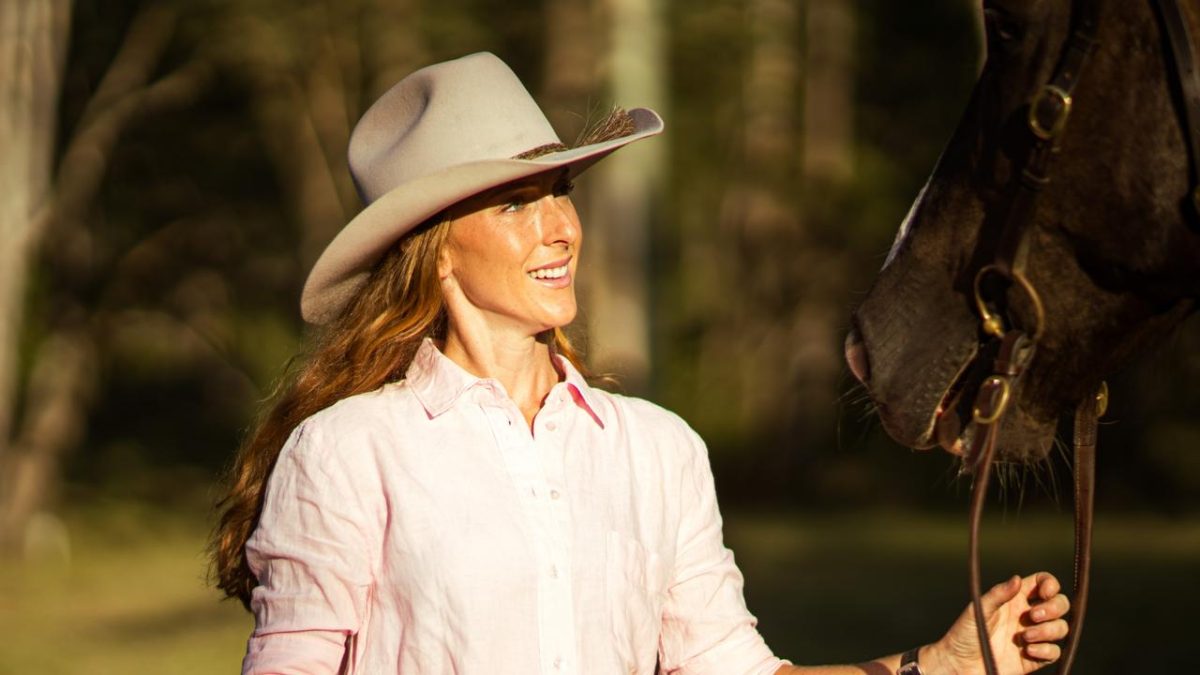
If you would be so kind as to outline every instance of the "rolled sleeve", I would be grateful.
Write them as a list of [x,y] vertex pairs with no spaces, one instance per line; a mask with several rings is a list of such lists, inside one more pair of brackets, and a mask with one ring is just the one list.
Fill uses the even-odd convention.
[[722,538],[722,522],[716,499],[715,488],[706,448],[698,436],[689,429],[686,438],[691,451],[682,482],[681,515],[674,575],[664,606],[660,646],[663,672],[684,675],[768,675],[788,663],[775,657],[756,629],[757,621],[744,604],[743,578]]
[[298,426],[282,449],[268,484],[258,526],[246,544],[247,560],[260,585],[252,592],[251,609],[256,622],[243,663],[243,674],[282,673],[309,674],[338,672],[347,656],[346,646],[365,624],[370,591],[375,576],[374,563],[378,558],[382,526],[368,486],[356,485],[356,477],[372,474],[364,469],[352,443],[331,442],[311,420]]

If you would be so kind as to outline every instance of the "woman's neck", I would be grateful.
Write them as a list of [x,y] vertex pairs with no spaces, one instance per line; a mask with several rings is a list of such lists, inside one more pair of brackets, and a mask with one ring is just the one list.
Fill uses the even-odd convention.
[[497,379],[520,409],[530,427],[550,390],[561,377],[551,358],[548,344],[534,336],[505,337],[486,332],[459,332],[451,328],[448,332],[442,351],[444,355],[476,377]]

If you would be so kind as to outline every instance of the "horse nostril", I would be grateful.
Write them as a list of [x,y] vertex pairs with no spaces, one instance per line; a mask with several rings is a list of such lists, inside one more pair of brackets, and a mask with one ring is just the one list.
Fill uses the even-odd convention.
[[856,328],[852,328],[846,337],[844,347],[845,359],[852,373],[860,383],[866,384],[870,375],[869,361],[861,336]]

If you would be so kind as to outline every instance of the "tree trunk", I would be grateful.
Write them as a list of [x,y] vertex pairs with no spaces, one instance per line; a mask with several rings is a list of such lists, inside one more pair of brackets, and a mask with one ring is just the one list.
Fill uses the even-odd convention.
[[[14,461],[11,444],[20,380],[19,355],[30,261],[42,234],[38,214],[49,198],[63,64],[65,56],[71,6],[68,0],[5,0],[0,9],[0,95],[0,180],[6,197],[0,201],[0,235],[5,243],[0,248],[0,480],[0,500],[13,480]],[[0,545],[11,537],[0,527]]]
[[852,171],[854,88],[853,56],[855,27],[853,9],[849,0],[809,0],[806,4],[806,20],[804,140],[804,170],[806,178],[839,182],[848,178]]
[[[665,177],[666,141],[662,137],[624,149],[598,166],[592,176],[590,222],[596,235],[587,239],[589,275],[587,310],[592,360],[598,370],[618,374],[626,389],[637,394],[649,388],[651,353],[651,322],[652,298],[648,288],[650,229],[654,226],[655,208]],[[667,102],[662,0],[608,0],[612,29],[607,61],[613,101],[625,107],[650,107],[665,115]]]
[[[724,311],[707,330],[699,360],[706,381],[724,383],[728,419],[740,435],[748,435],[766,443],[759,467],[768,476],[787,476],[794,458],[794,438],[810,436],[825,425],[833,408],[828,396],[840,362],[835,349],[838,322],[834,256],[822,248],[803,217],[802,188],[809,161],[801,152],[813,125],[822,125],[824,100],[812,100],[813,92],[806,90],[805,116],[813,109],[818,119],[809,121],[798,110],[800,87],[815,76],[801,77],[801,39],[805,7],[845,0],[816,0],[800,6],[789,0],[749,0],[746,7],[750,44],[741,94],[743,114],[735,163],[721,209],[719,238],[721,250],[730,251],[718,271],[724,288],[733,289],[720,305]],[[840,155],[848,158],[847,137],[838,127],[832,130]],[[809,39],[823,40],[821,23],[807,25]],[[849,119],[849,109],[835,113],[839,120]]]
[[597,66],[599,55],[598,32],[595,28],[598,21],[596,3],[592,0],[547,0],[544,5],[545,21],[545,48],[543,81],[539,98],[542,108],[565,144],[571,145],[592,117],[608,112],[589,108],[599,85]]
[[720,272],[724,288],[732,289],[722,305],[724,312],[708,330],[699,365],[708,371],[704,378],[727,383],[730,419],[743,433],[753,434],[777,421],[784,406],[780,399],[789,387],[791,340],[789,325],[796,311],[793,301],[803,271],[797,260],[804,238],[798,207],[793,199],[798,125],[795,102],[799,83],[796,44],[798,25],[797,6],[788,0],[750,0],[746,7],[750,45],[741,94],[743,115],[734,167],[722,205],[719,237],[727,254]]
[[0,532],[4,535],[3,547],[12,550],[24,549],[26,526],[57,490],[62,454],[78,442],[85,430],[86,416],[96,382],[96,360],[95,347],[87,326],[79,325],[57,331],[40,344],[28,385],[27,410],[10,461],[9,485],[3,510],[0,514]]

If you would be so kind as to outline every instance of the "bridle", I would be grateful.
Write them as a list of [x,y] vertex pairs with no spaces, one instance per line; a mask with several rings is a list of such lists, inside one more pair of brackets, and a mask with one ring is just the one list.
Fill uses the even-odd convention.
[[[1033,216],[1040,195],[1050,180],[1049,169],[1058,152],[1057,144],[1068,122],[1073,105],[1073,95],[1095,45],[1101,0],[1072,0],[1071,29],[1053,75],[1033,96],[1028,107],[1028,150],[1005,215],[994,258],[975,277],[974,294],[984,336],[979,354],[995,354],[990,374],[977,389],[972,410],[973,433],[965,453],[966,468],[975,474],[970,508],[969,583],[983,664],[987,675],[998,675],[982,608],[979,533],[999,426],[1020,388],[1045,328],[1045,309],[1037,289],[1026,274]],[[1073,665],[1081,636],[1089,588],[1094,501],[1096,429],[1107,405],[1107,386],[1102,382],[1094,393],[1086,396],[1077,406],[1074,423],[1075,540],[1073,593],[1070,634],[1060,662],[1059,675],[1067,675]],[[1184,109],[1182,121],[1194,180],[1186,202],[1195,216],[1200,212],[1200,90],[1191,38],[1177,0],[1153,0],[1167,40]],[[1020,293],[1028,303],[1034,324],[1022,327],[1006,309],[1009,291]]]

